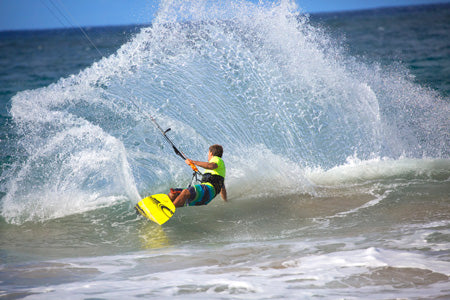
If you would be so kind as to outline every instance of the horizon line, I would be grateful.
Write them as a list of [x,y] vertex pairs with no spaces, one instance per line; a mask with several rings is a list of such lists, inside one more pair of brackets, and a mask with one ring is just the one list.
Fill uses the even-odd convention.
[[[80,28],[89,30],[102,28],[123,27],[136,27],[151,26],[152,22],[148,23],[111,24],[107,25],[81,25],[69,27],[62,27],[54,26],[56,27],[33,28],[11,29],[0,29],[0,33],[25,32],[35,31],[70,30],[80,30]],[[421,7],[444,6],[450,6],[450,2],[435,2],[437,3],[423,4],[402,5],[390,6],[382,6],[370,8],[351,9],[347,9],[332,11],[318,11],[310,12],[300,11],[300,14],[305,15],[322,15],[339,13],[349,13],[379,10],[398,9],[412,7]]]

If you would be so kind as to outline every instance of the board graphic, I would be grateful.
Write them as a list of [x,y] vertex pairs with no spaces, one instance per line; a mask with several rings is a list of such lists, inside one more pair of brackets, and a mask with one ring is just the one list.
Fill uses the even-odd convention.
[[138,202],[135,208],[140,214],[152,221],[160,225],[161,225],[168,221],[174,214],[176,209],[169,197],[165,194],[156,194],[145,198]]

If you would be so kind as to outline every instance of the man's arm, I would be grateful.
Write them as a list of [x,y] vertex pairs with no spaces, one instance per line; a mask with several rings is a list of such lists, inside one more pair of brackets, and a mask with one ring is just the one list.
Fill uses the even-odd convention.
[[226,193],[225,183],[221,189],[220,194],[222,198],[226,203],[227,201],[227,191]]
[[202,168],[207,169],[213,170],[217,168],[219,166],[215,163],[205,162],[198,161],[194,161],[190,159],[186,159],[186,164],[191,165],[189,164],[194,164]]

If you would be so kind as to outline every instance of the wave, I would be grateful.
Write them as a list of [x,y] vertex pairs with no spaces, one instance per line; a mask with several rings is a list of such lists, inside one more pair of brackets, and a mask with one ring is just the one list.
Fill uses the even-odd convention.
[[450,180],[450,160],[446,159],[416,159],[402,158],[395,160],[387,158],[376,158],[363,161],[355,157],[349,157],[346,163],[342,165],[334,167],[328,170],[319,169],[311,169],[307,171],[308,177],[314,184],[324,186],[336,186],[360,184],[377,181],[388,181],[393,179],[402,180],[446,181]]
[[[171,185],[184,185],[189,177],[189,171],[164,142],[158,131],[141,111],[149,112],[165,128],[172,128],[171,137],[190,158],[205,159],[208,145],[220,142],[225,148],[224,158],[229,169],[228,185],[237,198],[246,194],[277,193],[287,190],[313,194],[317,184],[341,184],[353,176],[356,181],[380,177],[372,169],[384,163],[370,164],[372,157],[384,157],[397,162],[391,171],[386,166],[382,172],[401,173],[403,159],[439,159],[448,167],[449,148],[449,105],[436,93],[413,83],[405,70],[364,63],[348,55],[321,29],[311,25],[307,16],[300,14],[293,0],[273,4],[255,4],[243,1],[205,2],[163,1],[152,26],[144,28],[114,54],[103,58],[86,69],[45,88],[20,92],[12,98],[10,113],[13,119],[17,137],[13,142],[17,150],[15,162],[1,174],[2,189],[7,193],[2,199],[2,216],[9,222],[40,221],[110,205],[112,199],[135,202],[144,194],[159,192]],[[348,156],[363,162],[355,170],[361,174],[339,179],[341,175],[355,168],[346,164]],[[66,202],[64,210],[54,210],[55,203]],[[422,166],[409,168],[411,172],[418,172]]]

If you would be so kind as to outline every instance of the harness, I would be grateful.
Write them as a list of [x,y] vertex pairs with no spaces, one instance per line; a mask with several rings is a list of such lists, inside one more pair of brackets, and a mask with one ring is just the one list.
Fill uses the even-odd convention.
[[208,173],[204,173],[202,177],[201,182],[203,184],[208,184],[212,185],[215,190],[217,196],[218,193],[219,194],[224,184],[224,177],[220,176],[221,175],[216,175]]

